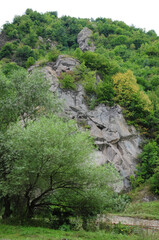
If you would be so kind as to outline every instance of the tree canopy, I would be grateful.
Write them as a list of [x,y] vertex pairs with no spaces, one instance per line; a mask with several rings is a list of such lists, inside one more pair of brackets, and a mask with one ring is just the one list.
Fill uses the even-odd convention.
[[[42,117],[35,121],[30,121],[25,129],[19,122],[10,127],[5,134],[3,142],[3,153],[1,150],[0,181],[0,190],[2,198],[8,197],[13,215],[23,217],[32,217],[38,209],[49,208],[52,206],[59,206],[68,207],[76,210],[80,214],[78,207],[81,201],[87,202],[85,207],[88,214],[98,211],[103,208],[110,197],[110,183],[119,179],[113,169],[111,170],[109,166],[100,168],[96,166],[91,154],[93,149],[92,139],[89,136],[88,132],[80,132],[74,121],[65,121],[55,115],[51,115],[47,117]],[[95,204],[96,208],[92,208],[91,204]],[[74,203],[71,199],[74,199]]]

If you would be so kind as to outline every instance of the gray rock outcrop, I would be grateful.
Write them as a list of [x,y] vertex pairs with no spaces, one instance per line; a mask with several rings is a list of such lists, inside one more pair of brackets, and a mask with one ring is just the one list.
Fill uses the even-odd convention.
[[[137,159],[138,154],[141,153],[140,144],[142,140],[139,134],[133,126],[128,126],[123,116],[121,107],[117,105],[112,107],[101,104],[93,110],[89,110],[85,102],[85,93],[81,85],[78,86],[76,91],[65,90],[60,88],[57,77],[60,71],[65,71],[67,67],[70,69],[79,63],[69,58],[63,58],[59,57],[56,64],[56,71],[53,71],[51,67],[44,67],[47,78],[49,78],[51,82],[51,86],[50,91],[58,93],[59,98],[63,100],[65,105],[65,113],[69,118],[77,120],[79,126],[85,127],[90,129],[90,134],[94,137],[95,143],[98,149],[95,153],[95,160],[98,165],[104,165],[108,163],[112,164],[117,170],[123,178],[122,184],[119,184],[116,190],[118,193],[122,190],[128,190],[130,187],[130,175],[133,175],[136,169]],[[69,67],[67,63],[67,62],[70,62]]]
[[55,67],[54,65],[54,69],[55,69],[57,74],[59,75],[60,73],[68,71],[72,71],[75,67],[76,66],[80,64],[79,61],[76,60],[76,59],[69,57],[68,57],[64,55],[59,55],[58,59],[57,59]]
[[80,32],[77,37],[77,41],[79,45],[79,48],[84,52],[88,50],[93,52],[94,50],[95,52],[95,48],[96,48],[92,40],[91,41],[92,30],[88,29],[90,28],[84,27],[86,28],[83,28]]

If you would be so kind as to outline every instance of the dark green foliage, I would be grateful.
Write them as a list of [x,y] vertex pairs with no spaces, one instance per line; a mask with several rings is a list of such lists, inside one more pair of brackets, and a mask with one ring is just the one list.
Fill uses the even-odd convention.
[[0,53],[0,59],[5,58],[10,58],[12,56],[14,48],[15,48],[13,44],[8,42],[9,43],[7,43],[1,48]]
[[104,74],[108,74],[110,70],[110,64],[108,59],[102,55],[92,52],[86,51],[82,56],[83,61],[84,61],[86,66],[92,70],[97,70],[101,73]]
[[17,37],[17,33],[18,33],[16,29],[16,25],[8,23],[7,23],[3,25],[3,30],[5,34],[6,34],[9,39],[15,39]]
[[26,68],[28,68],[33,65],[35,64],[35,59],[33,57],[29,57],[27,60],[26,64]]
[[158,195],[159,195],[159,159],[158,157],[157,167],[155,168],[153,176],[151,177],[149,181],[150,183],[150,187],[152,191],[152,192]]
[[27,59],[30,57],[34,58],[35,56],[33,50],[31,49],[32,48],[26,45],[22,46],[18,48],[17,47],[16,56],[18,64],[24,67],[26,66]]
[[[137,168],[138,169],[137,174],[137,181],[140,183],[142,183],[149,179],[149,178],[153,176],[156,171],[157,170],[155,170],[158,165],[159,157],[159,148],[156,142],[154,141],[147,143],[143,148],[143,152],[140,154],[139,159],[140,162]],[[157,179],[157,174],[156,177]]]
[[7,63],[1,66],[3,67],[1,68],[3,73],[7,76],[10,76],[8,75],[12,74],[13,71],[20,69],[20,67],[14,62],[9,62],[11,63]]
[[38,42],[38,37],[36,33],[35,34],[34,30],[30,30],[30,34],[29,32],[22,40],[22,43],[26,45],[28,45],[33,48],[37,47],[36,46],[37,40]]
[[55,48],[50,49],[48,53],[48,59],[50,62],[55,61],[56,61],[59,55],[60,55],[60,51],[58,49],[54,47]]
[[109,79],[103,79],[105,80],[101,81],[97,84],[96,95],[97,93],[97,100],[99,103],[103,103],[113,105],[114,101],[114,91],[112,81]]
[[90,71],[86,74],[85,75],[83,79],[82,78],[82,83],[85,90],[87,94],[95,94],[96,92],[97,83],[96,76],[96,72],[94,71]]
[[75,77],[73,73],[74,72],[69,72],[65,73],[65,72],[61,74],[59,78],[61,85],[62,88],[75,90],[76,88],[75,81]]

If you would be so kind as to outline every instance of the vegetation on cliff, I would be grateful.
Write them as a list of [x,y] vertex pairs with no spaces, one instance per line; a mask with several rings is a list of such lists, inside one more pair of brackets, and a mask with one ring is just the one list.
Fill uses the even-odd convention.
[[[104,18],[91,19],[78,19],[65,16],[58,18],[56,12],[49,12],[42,14],[28,8],[23,16],[15,16],[13,23],[6,23],[3,27],[1,34],[0,49],[0,175],[1,207],[4,217],[15,216],[32,216],[36,210],[42,208],[53,213],[54,206],[58,207],[57,215],[66,213],[82,215],[84,223],[88,216],[95,214],[102,209],[114,204],[115,198],[109,188],[107,182],[107,171],[98,170],[95,177],[93,167],[82,165],[92,148],[91,141],[87,134],[78,131],[73,123],[64,118],[61,120],[57,117],[51,115],[61,108],[57,100],[49,92],[49,84],[41,73],[36,71],[28,74],[26,69],[35,64],[42,66],[50,62],[55,62],[60,54],[66,54],[79,60],[80,64],[72,71],[63,73],[58,77],[62,88],[75,90],[78,83],[82,84],[87,94],[87,103],[91,109],[100,102],[111,106],[116,103],[121,105],[128,123],[136,126],[148,139],[139,158],[139,165],[135,180],[132,176],[132,186],[135,187],[145,182],[149,183],[153,192],[159,194],[159,68],[159,38],[153,30],[146,32],[141,29],[129,26],[122,22]],[[77,35],[85,26],[92,30],[90,41],[94,42],[96,48],[95,52],[87,51],[83,52],[78,48]],[[57,179],[63,179],[62,185],[56,185]],[[50,159],[55,161],[56,170],[51,164]],[[49,121],[55,122],[53,127]],[[83,195],[87,187],[87,195]],[[47,163],[44,168],[43,160]],[[75,187],[73,182],[79,183]],[[74,151],[79,154],[75,157]],[[53,144],[55,137],[57,142]],[[113,179],[113,171],[110,178]],[[102,186],[102,180],[106,183]],[[89,177],[87,170],[91,173]],[[108,201],[108,190],[110,201]],[[45,173],[49,171],[49,176]],[[78,192],[78,197],[74,195]],[[21,208],[16,208],[17,204]],[[85,204],[85,208],[81,207]]]

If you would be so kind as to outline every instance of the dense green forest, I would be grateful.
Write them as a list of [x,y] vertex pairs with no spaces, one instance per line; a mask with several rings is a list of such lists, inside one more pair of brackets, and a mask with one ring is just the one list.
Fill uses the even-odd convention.
[[[159,38],[154,30],[146,32],[142,29],[127,25],[123,22],[105,18],[89,19],[83,19],[66,16],[58,18],[57,12],[49,12],[42,14],[28,8],[23,16],[15,16],[13,22],[4,24],[0,34],[0,161],[0,205],[4,219],[13,216],[30,218],[39,213],[51,217],[54,213],[57,217],[56,222],[57,226],[68,222],[67,216],[81,215],[86,227],[86,218],[106,209],[113,210],[119,205],[123,208],[128,198],[115,195],[108,186],[109,178],[116,180],[114,170],[111,166],[107,170],[99,169],[85,161],[93,148],[93,142],[87,132],[82,132],[78,130],[74,121],[59,118],[58,114],[62,111],[62,106],[58,99],[49,92],[49,82],[45,81],[42,73],[34,70],[30,75],[26,70],[35,63],[43,67],[49,62],[55,62],[60,54],[66,54],[80,61],[80,66],[73,71],[61,74],[59,80],[63,88],[76,89],[77,83],[81,82],[88,96],[87,102],[91,110],[100,103],[110,105],[119,104],[122,108],[128,123],[134,125],[146,139],[143,147],[143,151],[139,157],[139,162],[135,176],[131,178],[133,188],[145,183],[150,185],[151,191],[159,195]],[[96,46],[95,52],[82,52],[79,48],[77,41],[77,35],[84,27],[88,27],[92,31],[91,40]],[[97,73],[101,79],[97,84],[96,79]],[[54,122],[53,127],[50,122]]]

